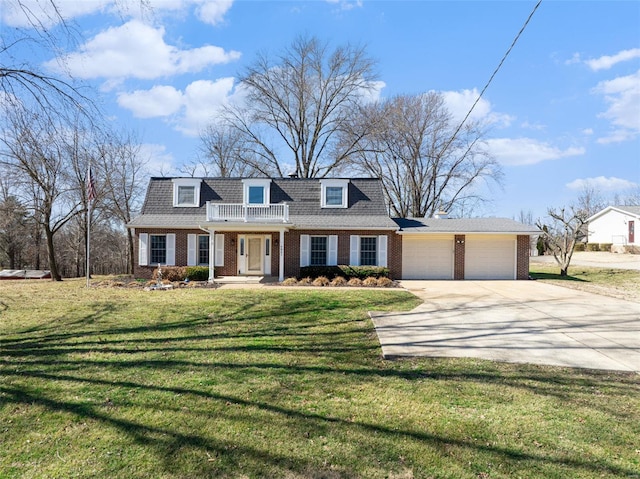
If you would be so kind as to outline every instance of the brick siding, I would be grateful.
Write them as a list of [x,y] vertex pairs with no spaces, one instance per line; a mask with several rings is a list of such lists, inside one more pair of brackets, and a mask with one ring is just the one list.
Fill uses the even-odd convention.
[[[372,230],[342,231],[312,230],[297,230],[284,233],[285,250],[284,273],[285,278],[299,276],[300,266],[300,234],[307,234],[320,236],[334,234],[338,235],[338,264],[350,264],[350,235],[377,236],[386,233]],[[238,235],[246,234],[253,235],[271,235],[271,275],[277,277],[279,273],[279,240],[280,236],[278,232],[239,232],[221,231],[216,234],[224,234],[224,266],[215,268],[215,276],[233,276],[239,274],[237,259]],[[135,230],[135,258],[134,277],[139,278],[151,278],[156,265],[142,266],[138,265],[139,249],[139,234],[144,233],[156,235],[175,233],[176,237],[176,266],[186,266],[188,253],[187,234],[194,234],[201,235],[208,234],[200,230],[145,229],[141,228]],[[393,232],[386,232],[387,238],[387,251],[388,265],[391,278],[400,278],[402,267],[402,247],[401,238]]]
[[464,280],[465,274],[465,235],[454,235],[454,280]]
[[516,280],[525,280],[529,279],[529,275],[530,247],[530,239],[529,235],[517,235],[517,269]]

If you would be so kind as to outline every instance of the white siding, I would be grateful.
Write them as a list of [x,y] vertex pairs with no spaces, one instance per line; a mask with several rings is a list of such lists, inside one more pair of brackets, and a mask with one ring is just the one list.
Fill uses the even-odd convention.
[[630,244],[628,234],[629,230],[628,221],[635,221],[636,238],[634,244],[640,243],[638,237],[639,225],[640,221],[635,217],[615,210],[611,210],[589,222],[588,227],[588,243],[597,243]]

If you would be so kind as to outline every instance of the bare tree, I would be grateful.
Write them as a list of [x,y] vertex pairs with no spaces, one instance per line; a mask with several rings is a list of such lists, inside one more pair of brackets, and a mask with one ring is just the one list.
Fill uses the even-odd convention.
[[536,225],[542,231],[548,246],[551,250],[557,263],[560,267],[560,276],[567,276],[569,267],[576,242],[584,230],[587,218],[585,211],[581,210],[577,210],[573,207],[568,210],[564,207],[559,209],[548,209],[548,215],[551,220],[550,224],[543,224],[539,219]]
[[259,171],[255,155],[251,152],[251,146],[247,142],[246,137],[239,131],[223,123],[211,123],[200,133],[200,150],[205,160],[192,163],[183,167],[180,171],[194,177],[198,172],[205,176],[234,177],[246,177],[255,176]]
[[56,281],[61,280],[55,255],[54,236],[68,221],[83,210],[81,203],[76,201],[72,194],[74,188],[69,181],[69,172],[68,153],[64,143],[64,133],[58,125],[54,125],[49,117],[29,112],[15,104],[13,109],[6,109],[8,125],[0,138],[0,142],[4,147],[0,153],[0,164],[5,168],[13,171],[24,186],[28,208],[33,211],[33,216],[42,228],[45,235],[52,279]]
[[27,236],[28,214],[26,207],[14,196],[10,194],[3,181],[0,181],[0,265],[4,264],[8,264],[9,269],[22,269],[23,257],[28,245],[26,240]]
[[[112,134],[101,144],[100,149],[99,160],[96,165],[99,175],[103,197],[104,207],[112,218],[116,218],[121,225],[125,225],[131,221],[133,215],[140,207],[144,189],[143,181],[145,176],[144,171],[147,161],[141,156],[140,145],[135,135],[130,133],[119,135]],[[134,266],[134,239],[131,230],[127,228],[127,273],[132,274]]]
[[350,158],[354,165],[363,172],[381,178],[392,214],[402,217],[420,217],[431,216],[440,209],[451,212],[458,204],[469,208],[470,204],[485,200],[475,189],[481,183],[501,183],[501,167],[483,148],[483,131],[480,124],[468,121],[455,136],[455,127],[441,95],[435,92],[414,96],[397,96],[382,102],[368,106],[364,111],[363,120],[369,127],[356,127],[355,135],[361,148]]
[[[260,56],[240,77],[240,89],[247,93],[244,107],[227,110],[227,120],[231,126],[242,133],[255,155],[256,166],[262,174],[283,176],[291,166],[299,177],[323,177],[331,174],[347,158],[358,150],[357,140],[347,143],[339,141],[338,134],[349,127],[351,112],[361,104],[365,95],[373,90],[375,84],[374,61],[367,56],[364,48],[349,45],[337,47],[332,51],[316,37],[298,37],[273,61],[266,54]],[[279,146],[291,155],[280,154]]]

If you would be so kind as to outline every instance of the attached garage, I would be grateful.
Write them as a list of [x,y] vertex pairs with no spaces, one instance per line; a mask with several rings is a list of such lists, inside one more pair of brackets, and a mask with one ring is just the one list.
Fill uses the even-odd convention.
[[500,236],[466,236],[465,249],[465,257],[464,278],[471,280],[497,279],[510,280],[516,279],[516,266],[517,242],[515,237],[507,238]]
[[502,280],[529,279],[529,260],[531,237],[540,234],[539,229],[505,218],[469,218],[453,219],[438,217],[440,218],[410,218],[394,219],[399,228],[397,232],[402,238],[402,279],[429,280],[453,279],[458,280]]
[[403,237],[402,262],[402,275],[403,279],[453,279],[454,261],[454,241],[453,236],[413,236],[409,235]]

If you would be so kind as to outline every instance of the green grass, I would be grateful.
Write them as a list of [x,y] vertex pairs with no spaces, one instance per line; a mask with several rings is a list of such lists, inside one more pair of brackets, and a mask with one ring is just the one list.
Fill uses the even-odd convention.
[[408,310],[418,304],[414,297],[403,291],[331,289],[180,290],[159,292],[119,289],[84,289],[82,281],[24,283],[0,282],[0,478],[200,478],[211,477],[356,478],[543,478],[640,477],[640,387],[637,375],[453,359],[383,360],[367,310]]
[[576,266],[569,266],[568,276],[560,276],[560,268],[556,264],[530,263],[530,276],[535,279],[546,281],[551,283],[601,294],[606,294],[636,301],[640,301],[640,270],[626,270],[607,268]]

